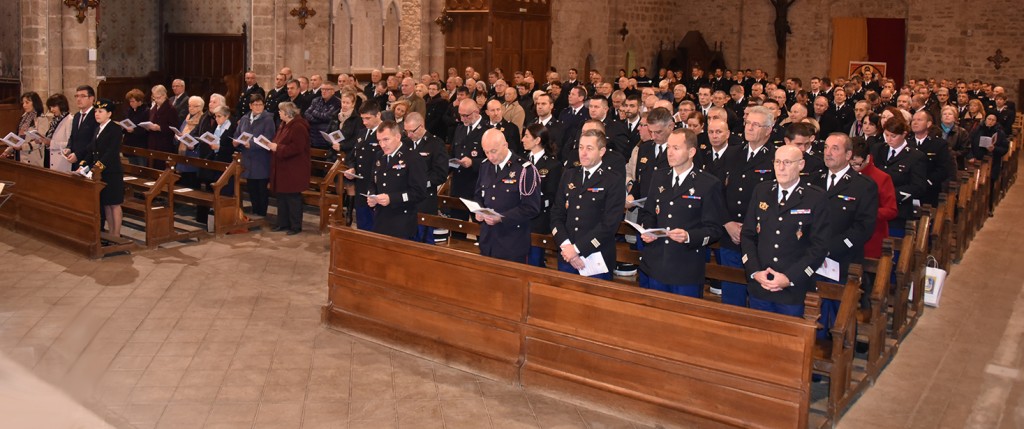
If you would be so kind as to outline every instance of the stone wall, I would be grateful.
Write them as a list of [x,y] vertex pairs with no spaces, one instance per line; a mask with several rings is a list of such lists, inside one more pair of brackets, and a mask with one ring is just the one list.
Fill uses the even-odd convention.
[[[243,24],[250,24],[252,0],[165,0],[161,1],[164,20],[168,25],[170,32],[181,33],[240,33]],[[130,2],[132,11],[136,9],[135,2]]]
[[113,77],[127,77],[144,76],[151,72],[159,69],[160,36],[161,32],[152,30],[161,28],[160,8],[156,3],[130,0],[105,0],[102,4],[103,8],[97,30],[99,40],[98,44],[97,73],[102,76]]
[[76,86],[84,84],[96,86],[98,82],[96,76],[96,62],[88,60],[88,50],[96,47],[96,23],[94,10],[89,11],[84,22],[80,24],[74,17],[75,13],[60,2],[44,0],[20,0],[22,30],[21,35],[21,71],[22,91],[37,91],[41,96],[61,92],[68,96],[72,95]]

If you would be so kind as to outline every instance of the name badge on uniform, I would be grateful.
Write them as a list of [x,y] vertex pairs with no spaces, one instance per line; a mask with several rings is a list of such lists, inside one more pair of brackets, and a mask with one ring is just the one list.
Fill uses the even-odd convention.
[[811,214],[811,209],[792,209],[794,210],[790,210],[790,214],[792,215],[796,215]]

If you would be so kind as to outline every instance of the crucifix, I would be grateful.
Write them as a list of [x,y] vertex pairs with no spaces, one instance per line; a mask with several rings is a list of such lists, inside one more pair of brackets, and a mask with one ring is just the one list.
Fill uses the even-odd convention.
[[290,11],[290,15],[294,17],[299,17],[299,22],[300,28],[304,29],[306,25],[306,19],[314,17],[316,14],[315,10],[307,7],[307,0],[300,0],[300,8],[295,8]]
[[98,0],[64,0],[63,3],[68,7],[77,10],[76,18],[79,23],[83,23],[86,17],[86,13],[89,8],[98,8],[99,3]]
[[787,36],[792,33],[788,20],[788,12],[790,7],[797,0],[770,0],[775,9],[776,13],[774,24],[774,31],[777,44],[777,62],[776,75],[785,79]]
[[997,49],[994,56],[987,57],[988,61],[993,63],[996,70],[1000,69],[1003,63],[1008,62],[1010,59],[1007,57],[1003,56],[1001,49]]

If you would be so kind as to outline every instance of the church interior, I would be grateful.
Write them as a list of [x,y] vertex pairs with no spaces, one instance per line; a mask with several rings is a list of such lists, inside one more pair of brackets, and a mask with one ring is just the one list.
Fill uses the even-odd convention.
[[[707,0],[222,0],[15,0],[0,10],[0,137],[0,218],[0,426],[12,428],[718,428],[1015,428],[1024,426],[1024,269],[1014,264],[1024,193],[1014,185],[1021,156],[1024,90],[1024,9],[1014,0]],[[538,101],[546,98],[566,131],[554,147],[577,158],[557,161],[589,182],[585,124],[598,123],[601,154],[623,152],[628,186],[641,181],[646,142],[657,140],[660,109],[674,116],[664,138],[686,135],[689,150],[701,151],[719,122],[754,159],[752,118],[762,114],[776,174],[790,165],[779,159],[798,134],[785,124],[808,122],[814,151],[825,170],[856,172],[860,145],[878,166],[905,150],[889,141],[898,121],[921,166],[937,164],[921,138],[940,140],[949,173],[939,182],[915,170],[927,193],[909,195],[891,172],[889,206],[903,224],[885,224],[876,194],[869,224],[883,229],[876,256],[863,252],[832,283],[808,266],[811,286],[796,317],[727,305],[724,284],[757,285],[760,271],[747,266],[748,247],[732,266],[718,252],[731,233],[727,224],[708,245],[697,299],[643,287],[649,249],[628,223],[633,191],[609,234],[615,237],[607,282],[578,275],[556,228],[523,233],[544,269],[500,259],[485,238],[496,227],[458,199],[459,147],[477,134],[471,118],[508,125],[480,132],[469,160],[505,169],[485,154],[488,139],[501,138],[510,159],[528,159],[518,180],[536,170],[525,136],[550,127]],[[439,136],[443,177],[423,188],[434,205],[409,214],[419,244],[364,225],[366,212],[381,225],[386,204],[360,187],[359,150],[373,138],[379,170],[393,125],[401,146]],[[107,162],[97,162],[105,121],[91,136],[87,163],[76,150],[54,148],[65,121],[71,134],[84,127],[79,111],[107,115],[123,137]],[[284,192],[280,137],[295,122],[305,127],[299,191]],[[164,103],[180,132],[170,150],[130,144],[129,128],[148,128]],[[254,126],[265,114],[269,121],[266,167],[253,163],[249,141],[220,132]],[[180,137],[191,134],[203,141],[193,114],[232,152],[198,152]],[[570,132],[576,101],[609,109],[608,119],[588,115]],[[853,158],[835,161],[828,150],[837,133]],[[749,235],[770,237],[760,218],[748,229],[749,215],[736,222]],[[625,152],[613,146],[613,125],[631,136]],[[800,225],[790,245],[807,247],[810,223]],[[47,130],[45,148],[33,156],[30,134]],[[377,188],[381,173],[362,163]],[[640,207],[651,220],[663,210]],[[966,149],[952,143],[959,131]],[[728,180],[715,180],[731,196]]]

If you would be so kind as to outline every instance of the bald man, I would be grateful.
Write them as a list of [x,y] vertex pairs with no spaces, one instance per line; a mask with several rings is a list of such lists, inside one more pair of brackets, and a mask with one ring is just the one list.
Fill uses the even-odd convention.
[[822,264],[828,252],[830,225],[828,205],[824,192],[820,188],[800,184],[800,172],[804,165],[803,153],[795,146],[787,145],[777,149],[774,154],[774,172],[776,180],[762,182],[755,187],[742,228],[742,261],[749,280],[747,286],[751,308],[797,317],[803,317],[805,294],[814,288],[816,271]]
[[500,216],[476,214],[475,219],[481,223],[480,251],[483,255],[520,263],[527,263],[531,243],[530,236],[530,221],[541,212],[541,203],[540,176],[533,164],[511,151],[503,133],[496,129],[489,129],[483,135],[481,145],[486,159],[480,168],[473,199],[480,205],[498,212]]

